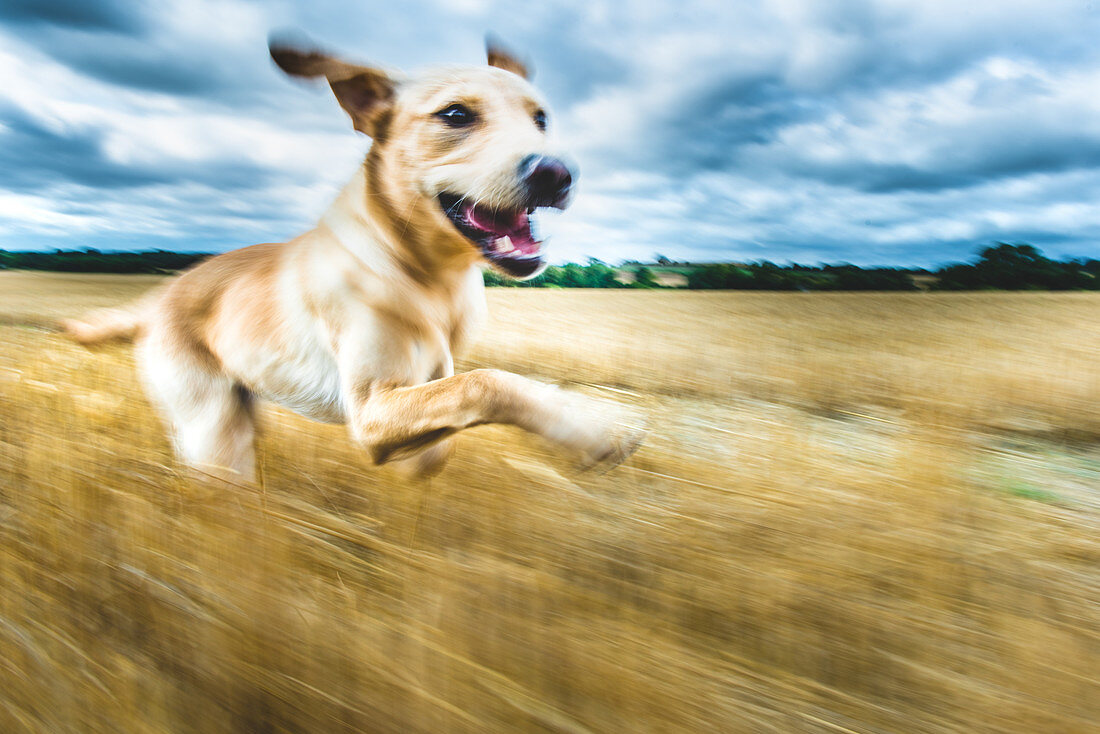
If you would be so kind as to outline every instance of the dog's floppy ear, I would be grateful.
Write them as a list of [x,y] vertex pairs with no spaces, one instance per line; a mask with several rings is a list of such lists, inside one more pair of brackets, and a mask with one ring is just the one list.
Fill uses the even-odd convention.
[[307,78],[325,77],[340,104],[351,118],[356,129],[377,140],[384,136],[386,126],[395,96],[396,82],[383,70],[348,63],[315,49],[303,50],[285,42],[270,40],[269,51],[274,62],[289,75]]
[[529,80],[533,77],[533,69],[529,63],[521,60],[512,52],[504,46],[500,39],[490,33],[485,37],[488,65],[509,71]]

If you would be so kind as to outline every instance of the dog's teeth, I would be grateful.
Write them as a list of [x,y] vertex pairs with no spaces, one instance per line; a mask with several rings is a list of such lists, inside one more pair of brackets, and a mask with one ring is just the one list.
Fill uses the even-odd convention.
[[514,250],[515,249],[509,236],[506,236],[496,239],[493,246],[496,253],[505,254]]

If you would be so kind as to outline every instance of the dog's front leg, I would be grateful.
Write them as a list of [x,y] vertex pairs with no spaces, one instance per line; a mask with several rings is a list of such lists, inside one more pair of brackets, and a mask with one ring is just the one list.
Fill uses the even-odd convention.
[[375,383],[361,385],[355,392],[359,398],[353,406],[352,429],[355,438],[366,445],[377,463],[427,446],[468,427],[490,423],[514,425],[539,435],[567,449],[581,454],[585,464],[618,464],[636,449],[644,434],[642,429],[610,416],[607,408],[597,410],[579,396],[569,394],[555,387],[499,370],[480,369],[414,386],[391,386]]

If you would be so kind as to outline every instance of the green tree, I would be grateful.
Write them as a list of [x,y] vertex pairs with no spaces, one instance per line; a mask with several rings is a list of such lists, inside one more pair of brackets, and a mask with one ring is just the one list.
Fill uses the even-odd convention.
[[1055,261],[1046,257],[1034,246],[1026,244],[1015,245],[1003,243],[980,250],[978,260],[972,264],[955,264],[946,266],[935,273],[938,279],[935,288],[942,290],[1001,289],[1006,290],[1040,289],[1049,290],[1094,290],[1100,288],[1100,281],[1091,264],[1097,262],[1084,260]]
[[634,279],[633,286],[640,288],[656,288],[661,287],[651,269],[642,265],[634,270]]

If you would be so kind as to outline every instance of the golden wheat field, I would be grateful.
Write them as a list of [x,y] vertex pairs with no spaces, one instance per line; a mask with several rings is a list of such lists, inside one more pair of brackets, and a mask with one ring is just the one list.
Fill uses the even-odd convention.
[[260,488],[215,489],[191,480],[175,466],[159,422],[142,396],[127,346],[88,352],[49,329],[56,317],[133,298],[156,278],[0,272],[0,732],[1088,732],[1100,724],[1100,297],[1084,294],[781,294],[491,290],[492,323],[459,367],[498,366],[646,410],[653,433],[629,463],[603,475],[579,474],[548,447],[512,428],[482,427],[463,433],[453,462],[431,481],[412,481],[389,467],[373,467],[339,427],[316,424],[269,407],[264,413]]

